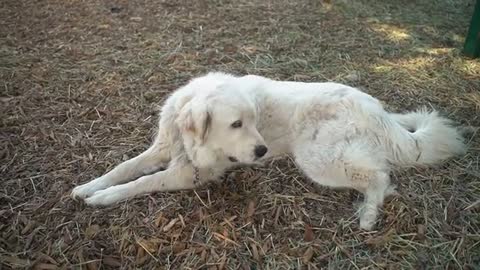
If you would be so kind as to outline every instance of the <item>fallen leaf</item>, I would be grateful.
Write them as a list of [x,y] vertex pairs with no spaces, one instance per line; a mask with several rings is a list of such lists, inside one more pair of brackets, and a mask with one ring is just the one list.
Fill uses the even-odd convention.
[[226,269],[225,268],[226,261],[227,259],[225,253],[220,260],[219,264],[218,265],[218,270]]
[[314,252],[312,248],[313,247],[308,247],[304,254],[303,254],[302,258],[302,262],[306,264],[311,261],[311,260],[313,256]]
[[295,74],[293,78],[294,78],[295,81],[303,81],[311,79],[311,77],[307,75],[297,74]]
[[35,264],[35,267],[34,265],[33,269],[38,270],[45,270],[58,269],[58,266],[54,264],[44,263],[37,263],[39,264]]
[[199,208],[197,211],[198,218],[200,222],[204,220],[207,216],[207,215],[208,214],[204,213],[204,209],[203,208]]
[[265,256],[265,253],[269,251],[270,247],[270,243],[269,241],[265,241],[265,242],[261,248],[262,251]]
[[153,240],[151,240],[139,239],[141,240],[137,241],[138,244],[149,253],[153,253],[157,251],[158,247],[158,242]]
[[354,82],[359,81],[361,77],[360,78],[360,73],[355,71],[352,72],[347,75],[346,75],[344,79],[348,81]]
[[277,225],[278,225],[278,221],[281,213],[282,208],[279,206],[278,206],[274,219],[274,224]]
[[63,236],[63,240],[65,244],[69,245],[72,244],[73,240],[73,239],[69,232],[67,231],[65,231]]
[[321,255],[317,257],[316,258],[317,261],[321,261],[326,259],[331,256],[335,255],[335,252],[331,252],[329,253],[328,253]]
[[174,254],[177,254],[181,252],[186,249],[187,245],[184,243],[177,243],[173,245],[172,250]]
[[58,265],[57,261],[56,261],[51,257],[50,256],[43,253],[39,252],[37,258],[41,260],[50,262],[50,264]]
[[252,254],[255,260],[259,261],[260,259],[259,252],[258,254],[258,249],[255,243],[251,243],[251,246]]
[[228,44],[224,46],[223,51],[226,53],[236,53],[237,49],[237,47],[231,44]]
[[9,98],[5,97],[1,97],[0,100],[0,101],[5,102],[9,102],[15,98],[12,97],[7,97]]
[[144,258],[146,254],[145,250],[142,246],[138,246],[137,250],[136,259],[136,264],[141,264],[140,261]]
[[163,212],[162,214],[161,212],[155,220],[154,223],[156,227],[159,227],[167,221],[167,219],[163,216]]
[[175,218],[171,220],[163,229],[164,232],[166,232],[170,230],[176,223],[178,220],[178,218]]
[[27,267],[30,265],[30,261],[25,259],[17,258],[19,257],[7,256],[0,256],[0,261],[2,261],[4,263],[8,264],[14,268],[18,268]]
[[458,216],[459,211],[456,208],[453,204],[448,204],[445,218],[448,223],[449,223],[456,219]]
[[121,267],[122,265],[122,264],[119,258],[111,256],[105,256],[102,262],[106,265],[114,267]]
[[425,238],[426,230],[426,226],[422,224],[418,224],[417,227],[417,238],[420,240],[424,240]]
[[229,238],[229,234],[227,229],[225,227],[222,232],[222,235],[227,238]]
[[207,251],[204,249],[201,254],[200,257],[200,258],[202,262],[206,261],[207,257]]
[[36,223],[34,222],[36,221],[30,220],[24,228],[22,229],[21,234],[25,234],[31,231],[32,227],[33,229]]
[[250,200],[247,207],[246,216],[247,218],[251,218],[253,215],[255,211],[255,201],[251,200],[251,202]]
[[97,264],[98,266],[98,262],[96,261],[91,261],[86,263],[86,268],[89,270],[96,270],[98,269]]
[[315,236],[311,226],[309,224],[305,224],[304,240],[308,242],[310,242],[314,240],[315,238]]
[[179,213],[178,217],[181,223],[183,228],[187,227],[186,226],[186,224],[182,215],[180,214]]
[[138,266],[142,265],[150,259],[152,257],[149,255],[145,254],[145,255],[136,259],[135,264]]
[[255,53],[260,50],[259,49],[259,48],[255,46],[245,46],[241,48],[246,52],[246,53],[251,54]]
[[381,246],[390,241],[395,233],[395,229],[393,228],[390,229],[390,230],[383,234],[378,236],[367,239],[365,241],[366,244],[376,246]]
[[99,24],[97,28],[100,29],[109,29],[110,27],[110,25],[108,24],[101,24],[100,26]]
[[100,230],[100,226],[98,225],[92,225],[88,227],[87,228],[85,231],[85,235],[89,238],[93,238]]
[[141,17],[130,17],[130,20],[135,22],[139,22],[143,20]]

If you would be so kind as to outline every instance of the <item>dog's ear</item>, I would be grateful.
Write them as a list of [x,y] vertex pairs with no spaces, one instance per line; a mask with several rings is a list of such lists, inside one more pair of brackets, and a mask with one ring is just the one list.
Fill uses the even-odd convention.
[[211,125],[212,120],[210,112],[206,109],[202,119],[202,121],[201,139],[203,143],[206,141]]
[[203,143],[206,141],[211,125],[212,118],[211,117],[211,113],[209,112],[207,104],[194,99],[192,99],[183,106],[176,121],[180,129],[184,132],[192,134],[196,137]]

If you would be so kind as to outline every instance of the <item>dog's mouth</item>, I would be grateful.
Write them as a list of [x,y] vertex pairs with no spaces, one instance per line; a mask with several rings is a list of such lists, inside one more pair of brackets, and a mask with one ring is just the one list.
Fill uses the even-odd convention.
[[234,162],[238,162],[238,159],[232,156],[230,156],[228,157],[229,161]]

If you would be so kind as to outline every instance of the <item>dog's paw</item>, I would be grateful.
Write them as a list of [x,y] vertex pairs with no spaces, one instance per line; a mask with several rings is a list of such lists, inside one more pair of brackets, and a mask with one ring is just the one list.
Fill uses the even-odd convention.
[[372,230],[374,226],[376,221],[375,219],[361,218],[360,221],[360,228],[367,231],[371,231]]
[[389,185],[385,191],[385,197],[389,197],[391,196],[393,197],[398,196],[400,195],[396,189],[398,187],[395,185]]
[[82,185],[78,186],[73,189],[71,193],[71,197],[75,199],[77,198],[84,199],[94,194],[95,192],[105,188],[105,186],[100,182],[102,181],[98,178],[94,180]]
[[122,189],[117,186],[116,186],[105,189],[97,191],[91,196],[85,199],[86,204],[92,206],[103,206],[110,205],[117,202],[122,200],[128,197],[128,194],[125,194],[125,193]]
[[377,207],[373,205],[364,204],[361,208],[360,213],[360,228],[368,231],[372,230],[375,224],[377,219],[378,211]]

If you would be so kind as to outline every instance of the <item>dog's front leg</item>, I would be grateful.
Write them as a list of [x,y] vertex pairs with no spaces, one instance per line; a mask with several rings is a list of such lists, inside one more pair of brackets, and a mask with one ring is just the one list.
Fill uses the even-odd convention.
[[[110,187],[106,189],[97,191],[90,197],[84,200],[88,205],[107,205],[142,194],[158,191],[168,191],[192,189],[215,178],[217,176],[209,175],[212,177],[206,178],[201,178],[201,182],[195,179],[195,169],[190,165],[174,165],[166,170],[158,172],[154,174],[142,177],[134,181],[124,184]],[[201,173],[205,176],[207,174]]]
[[124,183],[137,178],[145,174],[148,174],[166,166],[168,161],[165,160],[164,148],[159,144],[155,144],[144,152],[139,155],[120,164],[106,174],[89,182],[74,188],[72,192],[71,196],[75,198],[85,198],[92,195],[97,191],[119,184]]

